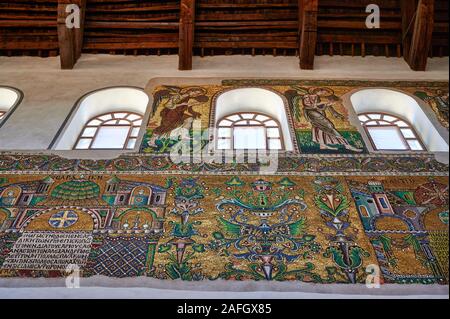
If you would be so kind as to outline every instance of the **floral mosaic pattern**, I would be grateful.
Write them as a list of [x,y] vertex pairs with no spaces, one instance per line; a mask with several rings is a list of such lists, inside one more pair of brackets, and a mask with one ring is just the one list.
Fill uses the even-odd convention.
[[[33,172],[45,174],[51,172],[55,173],[76,171],[90,173],[113,173],[118,172],[156,174],[166,174],[182,172],[184,174],[252,174],[259,173],[266,163],[210,163],[206,162],[194,163],[174,163],[168,155],[150,156],[139,155],[121,156],[117,159],[107,160],[73,160],[51,155],[0,154],[0,173]],[[295,174],[306,175],[323,173],[328,174],[366,174],[382,172],[386,174],[448,174],[448,165],[436,161],[433,155],[425,154],[407,155],[354,155],[350,156],[334,155],[310,156],[306,155],[279,157],[277,165],[277,174]],[[0,176],[0,187],[5,177]]]
[[[381,86],[379,82],[270,80],[227,80],[221,85],[195,86],[163,86],[155,90],[153,111],[141,149],[142,153],[125,155],[109,160],[77,160],[46,154],[0,153],[0,277],[64,277],[66,265],[76,260],[83,277],[101,275],[113,278],[145,276],[166,281],[295,281],[322,284],[334,283],[351,285],[365,283],[368,269],[379,268],[382,283],[411,284],[448,284],[448,166],[436,160],[432,154],[369,154],[356,128],[350,123],[348,111],[343,104],[342,96],[356,88]],[[225,89],[249,86],[266,87],[282,96],[291,119],[297,151],[284,153],[278,158],[276,175],[260,173],[267,163],[249,163],[173,162],[168,154],[180,141],[169,138],[171,130],[183,127],[191,130],[194,120],[201,120],[202,130],[210,125],[214,98]],[[392,82],[388,85],[407,92],[428,103],[444,125],[448,112],[447,83]],[[38,247],[27,255],[30,247]]]
[[[367,265],[380,265],[384,282],[407,283],[447,283],[448,273],[445,267],[445,245],[442,241],[448,233],[448,180],[444,177],[350,177],[314,176],[308,177],[284,176],[199,176],[185,177],[177,175],[156,176],[110,175],[54,175],[47,177],[36,175],[3,175],[4,182],[0,188],[0,277],[46,277],[63,276],[62,265],[56,254],[32,255],[24,262],[14,259],[14,253],[25,249],[27,245],[43,245],[47,251],[70,249],[63,244],[47,246],[39,239],[48,236],[70,238],[71,251],[86,254],[86,245],[90,245],[90,251],[81,267],[83,276],[104,275],[112,277],[134,277],[143,275],[160,279],[193,281],[210,280],[296,281],[320,283],[365,283]],[[94,202],[84,188],[76,188],[66,200],[63,207],[54,202],[55,191],[76,184],[100,190]],[[56,226],[70,220],[68,227]],[[58,225],[51,222],[57,214]]]

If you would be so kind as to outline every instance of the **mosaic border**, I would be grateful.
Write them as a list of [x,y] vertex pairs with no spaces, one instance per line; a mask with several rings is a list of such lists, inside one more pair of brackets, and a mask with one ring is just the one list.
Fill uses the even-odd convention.
[[407,81],[385,80],[319,80],[289,79],[249,79],[245,78],[239,79],[228,79],[222,80],[222,85],[227,86],[251,86],[258,85],[265,86],[294,85],[300,82],[304,85],[309,86],[317,85],[320,86],[324,85],[343,86],[360,86],[364,87],[379,86],[383,83],[383,87],[420,87],[424,86],[429,87],[440,87],[449,85],[449,81]]
[[422,176],[448,176],[449,165],[439,162],[433,154],[407,154],[397,155],[389,154],[327,155],[305,154],[301,155],[280,157],[279,169],[275,172],[264,171],[264,166],[256,163],[238,164],[183,163],[177,164],[173,163],[168,155],[124,155],[114,159],[102,160],[68,159],[57,155],[14,153],[0,153],[0,175],[13,174],[70,174],[113,174],[176,175],[268,175],[278,175],[321,176],[325,175],[344,176],[393,176],[397,175]]

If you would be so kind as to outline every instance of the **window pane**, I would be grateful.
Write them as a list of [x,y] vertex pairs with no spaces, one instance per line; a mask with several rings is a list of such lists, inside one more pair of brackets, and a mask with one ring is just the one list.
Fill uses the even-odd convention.
[[231,137],[231,128],[219,128],[218,131],[218,137]]
[[234,130],[234,149],[266,149],[266,142],[265,131],[263,127],[236,127]]
[[371,121],[369,122],[368,122],[364,125],[374,125],[375,126],[379,124],[375,121]]
[[265,122],[265,125],[268,126],[273,127],[273,126],[277,127],[278,126],[276,122],[272,120]]
[[278,139],[270,139],[269,142],[269,148],[272,150],[281,150],[282,148],[281,141]]
[[269,117],[261,115],[258,115],[256,118],[256,120],[261,121],[265,121],[269,119]]
[[409,140],[407,141],[410,146],[412,150],[416,151],[420,151],[424,149],[423,148],[419,142],[417,141],[419,140]]
[[365,122],[369,120],[369,118],[364,115],[361,115],[358,117],[361,122]]
[[91,141],[91,139],[80,139],[76,147],[76,149],[88,149]]
[[368,114],[368,117],[372,119],[372,120],[376,120],[381,119],[381,115],[379,114]]
[[261,125],[261,123],[257,121],[251,120],[249,122],[250,125]]
[[387,121],[392,122],[396,120],[397,120],[397,118],[392,116],[385,115],[384,114],[383,119]]
[[131,121],[133,121],[141,118],[141,117],[135,114],[130,114],[127,118]]
[[379,123],[378,121],[379,125],[393,125],[391,123],[384,121],[379,121]]
[[223,150],[230,149],[231,147],[231,140],[229,139],[219,139],[218,142],[218,149]]
[[231,115],[233,116],[228,116],[227,119],[233,122],[240,120],[242,118],[238,115]]
[[106,114],[108,115],[105,115],[98,118],[102,120],[102,121],[106,121],[112,119],[112,118],[111,114]]
[[267,136],[270,137],[276,137],[274,138],[280,137],[280,133],[278,128],[268,128],[267,131]]
[[403,134],[405,138],[415,138],[415,135],[411,129],[401,129],[401,131]]
[[227,120],[224,120],[220,122],[219,125],[220,126],[224,126],[229,127],[233,124],[232,122]]
[[88,125],[89,126],[97,126],[101,124],[102,122],[98,120],[93,120],[89,122]]
[[369,134],[370,134],[375,145],[378,150],[407,150],[408,148],[404,141],[403,137],[399,131],[396,127],[368,127]]
[[124,127],[103,127],[99,128],[99,131],[96,138],[93,143],[92,148],[120,149],[124,147],[125,142],[127,138],[130,127]]
[[114,117],[117,119],[121,119],[125,118],[128,114],[126,113],[114,113]]
[[396,124],[396,125],[400,127],[409,127],[409,125],[403,121],[399,121],[394,123]]
[[134,120],[133,125],[137,126],[141,126],[143,121],[141,120],[137,120],[139,121],[135,121]]
[[241,114],[241,116],[245,119],[254,119],[252,118],[256,115],[255,114],[249,113],[247,114]]
[[136,143],[136,139],[130,139],[127,146],[127,149],[132,149],[134,148]]
[[97,128],[86,128],[83,133],[82,136],[85,137],[92,137],[94,136],[96,131],[97,131]]
[[134,127],[136,128],[133,128],[131,133],[131,137],[137,137],[139,133],[140,129],[139,127]]
[[245,121],[240,121],[235,123],[235,125],[248,125],[248,121],[244,120]]

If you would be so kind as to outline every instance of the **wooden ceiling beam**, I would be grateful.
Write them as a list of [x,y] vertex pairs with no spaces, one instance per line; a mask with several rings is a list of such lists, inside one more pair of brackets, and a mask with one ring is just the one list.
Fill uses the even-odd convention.
[[[368,55],[381,56],[404,55],[405,60],[410,60],[412,38],[415,27],[415,16],[418,0],[375,0],[382,10],[381,29],[366,29],[365,22],[367,15],[365,8],[370,0],[320,0],[317,21],[317,44],[315,48],[307,40],[309,34],[303,26],[303,3],[311,2],[304,0],[260,0],[256,1],[244,0],[222,1],[204,0],[196,1],[194,12],[187,24],[180,28],[180,0],[88,0],[87,5],[83,52],[93,53],[149,55],[176,54],[181,51],[182,68],[190,68],[190,46],[187,40],[194,30],[189,23],[195,24],[194,52],[200,56],[237,54],[298,56],[303,46],[302,61],[315,58],[310,53],[315,49],[316,55],[340,55],[363,56]],[[0,55],[37,55],[42,56],[57,55],[59,45],[57,22],[57,10],[58,0],[8,0],[0,5]],[[448,56],[448,0],[435,0],[434,27],[432,47],[429,56]],[[63,29],[60,38],[83,38],[69,34]],[[80,55],[80,45],[74,40],[74,51]]]
[[414,28],[415,13],[417,6],[417,0],[401,0],[402,32],[403,55],[406,61],[410,52],[411,36],[412,32],[410,31]]
[[194,41],[195,19],[195,12],[196,0],[181,0],[180,9],[179,36],[179,70],[192,70],[193,51]]
[[[58,0],[57,14],[57,20],[58,40],[60,52],[61,69],[73,69],[78,59],[80,58],[83,45],[84,22],[85,18],[86,0]],[[66,12],[67,5],[76,4],[80,9],[80,28],[68,28],[66,22],[67,17],[72,13],[70,12]]]
[[[406,61],[413,70],[418,71],[425,71],[430,51],[432,48],[432,40],[434,25],[434,0],[419,0],[416,6],[416,1],[404,0],[402,3],[402,10],[403,16],[402,20],[403,30],[403,35],[404,57]],[[411,8],[411,3],[416,7]],[[411,2],[408,5],[407,2]]]
[[299,49],[300,59],[300,69],[314,69],[314,60],[316,48],[317,40],[318,18],[318,0],[299,0],[299,27],[301,28],[300,37],[300,45]]
[[80,15],[81,24],[80,22],[80,28],[75,30],[75,49],[76,59],[78,60],[81,56],[82,51],[83,47],[84,35],[85,24],[86,6],[87,0],[77,0],[78,3],[81,10]]

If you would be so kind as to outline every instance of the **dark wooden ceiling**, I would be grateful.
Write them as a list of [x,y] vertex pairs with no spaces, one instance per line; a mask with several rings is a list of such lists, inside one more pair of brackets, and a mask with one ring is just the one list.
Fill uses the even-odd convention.
[[[317,2],[317,0],[195,0],[193,54],[202,56],[242,54],[255,55],[299,55],[301,48],[302,11],[301,2]],[[180,0],[86,0],[86,5],[82,53],[95,53],[138,55],[153,55],[178,54],[180,43]],[[319,0],[316,20],[317,36],[315,43],[315,55],[390,56],[404,56],[404,41],[413,24],[405,13],[405,7],[413,2],[413,14],[419,0]],[[67,0],[0,0],[0,55],[7,56],[25,55],[46,57],[60,54],[61,39],[58,35],[58,2],[71,2]],[[449,2],[445,0],[434,0],[434,22],[431,45],[428,55],[432,57],[448,56],[448,12]],[[381,29],[366,29],[365,22],[367,15],[366,6],[373,3],[381,7]],[[188,3],[194,0],[181,0]]]

